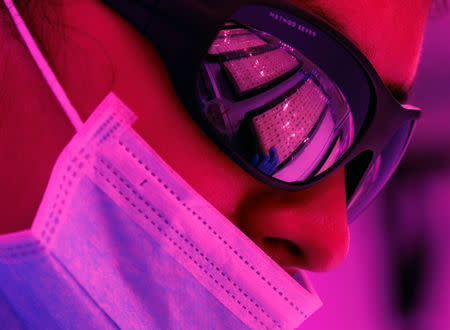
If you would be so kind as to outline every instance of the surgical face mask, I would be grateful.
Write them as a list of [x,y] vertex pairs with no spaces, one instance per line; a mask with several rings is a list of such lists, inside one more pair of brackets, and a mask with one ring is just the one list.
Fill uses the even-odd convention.
[[131,127],[135,115],[111,92],[98,107],[60,155],[52,173],[49,185],[31,230],[2,236],[0,241],[1,261],[0,267],[1,291],[14,314],[27,328],[85,327],[152,328],[168,329],[177,328],[210,328],[239,329],[244,328],[293,329],[322,305],[319,299],[300,272],[292,278],[236,227],[179,177]]

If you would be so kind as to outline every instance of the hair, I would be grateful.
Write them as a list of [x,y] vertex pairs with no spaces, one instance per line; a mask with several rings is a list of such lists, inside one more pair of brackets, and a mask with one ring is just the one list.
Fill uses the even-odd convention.
[[[50,0],[42,1],[20,0],[15,0],[14,3],[30,30],[35,32],[33,36],[36,42],[44,53],[44,55],[47,51],[46,47],[47,41],[53,38],[57,38],[57,40],[65,40],[64,34],[65,30],[63,23],[62,6],[65,0]],[[21,43],[24,44],[20,34],[12,23],[7,9],[4,2],[0,6],[0,23],[6,33],[1,35],[2,40],[1,44],[7,44],[2,41],[8,38],[12,38]]]
[[[44,1],[30,0],[15,0],[14,2],[19,12],[33,36],[33,38],[50,66],[54,70],[57,68],[56,61],[61,65],[61,61],[67,65],[70,56],[70,61],[77,61],[77,66],[83,70],[87,70],[88,66],[84,65],[89,59],[89,53],[85,51],[82,47],[78,47],[80,38],[86,40],[104,56],[106,66],[109,66],[109,76],[104,78],[109,80],[110,90],[113,86],[116,78],[116,71],[108,53],[97,39],[88,33],[65,23],[63,6],[78,0],[48,0]],[[12,60],[17,57],[13,49],[18,49],[7,45],[21,45],[25,51],[23,54],[28,54],[27,47],[19,32],[11,20],[8,10],[2,1],[0,7],[0,50],[3,54],[0,63],[0,87],[8,83],[7,69]],[[88,72],[80,72],[80,84],[89,84]],[[0,88],[0,103],[9,101],[7,93]],[[73,35],[77,35],[76,42],[70,42]]]
[[433,0],[432,3],[433,5],[437,6],[441,6],[447,9],[448,9],[448,4],[449,6],[448,0]]
[[433,16],[441,16],[448,15],[449,11],[449,0],[432,0],[430,11],[430,14]]

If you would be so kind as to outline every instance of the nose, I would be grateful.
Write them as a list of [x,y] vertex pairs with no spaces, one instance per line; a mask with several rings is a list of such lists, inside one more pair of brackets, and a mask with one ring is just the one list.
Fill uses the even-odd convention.
[[273,189],[256,192],[241,204],[237,216],[240,229],[248,236],[277,263],[283,267],[293,266],[312,271],[327,271],[333,269],[341,263],[347,254],[349,242],[349,235],[347,222],[344,172],[343,168],[325,180],[310,188],[296,192]]

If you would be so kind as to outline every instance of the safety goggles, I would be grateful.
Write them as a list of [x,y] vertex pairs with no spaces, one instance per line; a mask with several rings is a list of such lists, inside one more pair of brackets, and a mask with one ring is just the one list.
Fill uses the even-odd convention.
[[107,0],[108,4],[139,30],[156,46],[165,62],[178,96],[193,118],[209,137],[232,159],[254,177],[268,185],[285,190],[301,190],[322,181],[342,167],[346,166],[346,183],[348,218],[350,222],[373,200],[391,176],[401,160],[421,111],[414,107],[400,104],[392,95],[367,59],[352,42],[323,20],[288,1],[209,1],[205,0],[141,1]]

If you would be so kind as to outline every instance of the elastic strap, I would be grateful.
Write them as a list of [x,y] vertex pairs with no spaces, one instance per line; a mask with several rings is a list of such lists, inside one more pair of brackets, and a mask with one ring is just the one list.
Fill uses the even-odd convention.
[[9,11],[14,22],[28,49],[41,72],[58,101],[61,105],[69,119],[78,132],[81,128],[83,123],[77,111],[73,106],[67,95],[39,48],[14,4],[12,0],[4,0],[4,2]]

